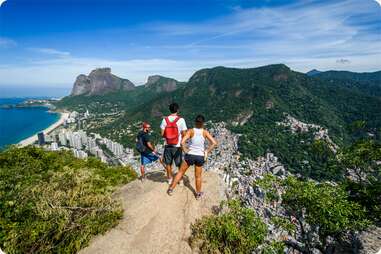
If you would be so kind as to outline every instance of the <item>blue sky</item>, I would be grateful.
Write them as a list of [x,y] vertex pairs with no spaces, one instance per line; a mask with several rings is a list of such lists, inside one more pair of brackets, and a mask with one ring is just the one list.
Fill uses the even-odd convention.
[[197,69],[222,65],[234,67],[253,67],[276,63],[285,63],[293,69],[302,72],[315,68],[323,70],[334,69],[357,71],[381,71],[381,6],[373,0],[313,1],[259,0],[165,0],[161,1],[135,0],[7,0],[0,8],[0,86],[30,86],[71,87],[77,75],[81,73],[87,74],[95,67],[112,67],[113,73],[139,84],[144,83],[148,75],[159,74],[186,81]]

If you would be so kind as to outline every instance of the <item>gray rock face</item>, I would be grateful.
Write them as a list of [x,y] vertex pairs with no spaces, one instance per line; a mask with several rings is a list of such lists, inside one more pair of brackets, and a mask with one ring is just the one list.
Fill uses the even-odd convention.
[[178,81],[174,79],[165,77],[158,75],[152,75],[154,76],[149,76],[147,81],[145,85],[145,87],[154,89],[157,92],[170,92],[176,90],[178,87]]
[[127,91],[132,90],[136,87],[132,82],[127,79],[123,79],[112,74],[110,68],[101,68],[93,70],[88,76],[82,74],[78,76],[74,84],[71,94],[71,96],[84,95],[89,95],[87,96],[96,95],[100,95],[108,93],[122,90]]

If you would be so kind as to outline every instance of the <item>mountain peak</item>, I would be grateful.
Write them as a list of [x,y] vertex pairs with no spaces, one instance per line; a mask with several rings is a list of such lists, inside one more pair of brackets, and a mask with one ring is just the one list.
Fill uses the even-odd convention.
[[305,74],[309,76],[314,76],[319,74],[322,73],[322,72],[316,69],[314,69],[310,71]]
[[156,92],[171,92],[177,89],[178,85],[179,82],[177,80],[159,75],[153,75],[148,77],[147,81],[144,86],[148,88],[151,88],[156,90]]
[[111,74],[111,68],[107,67],[103,68],[97,68],[91,71],[89,75],[89,76],[93,75],[102,74]]
[[132,90],[136,87],[132,82],[127,79],[121,78],[111,73],[111,68],[98,68],[93,70],[92,70],[88,76],[83,74],[79,75],[76,80],[72,89],[71,96],[84,95],[89,95],[87,96],[95,95],[99,95],[117,91],[121,90],[125,91]]

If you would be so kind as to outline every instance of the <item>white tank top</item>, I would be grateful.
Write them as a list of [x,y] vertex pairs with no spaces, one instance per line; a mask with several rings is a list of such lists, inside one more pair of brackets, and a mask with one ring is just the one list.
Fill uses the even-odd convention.
[[193,155],[204,156],[205,146],[205,139],[203,135],[203,129],[193,128],[194,135],[193,136],[190,140],[189,150],[188,154]]

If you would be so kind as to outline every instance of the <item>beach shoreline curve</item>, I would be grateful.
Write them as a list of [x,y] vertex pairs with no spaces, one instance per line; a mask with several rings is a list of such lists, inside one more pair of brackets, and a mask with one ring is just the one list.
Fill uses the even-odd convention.
[[43,130],[37,132],[31,136],[27,138],[22,140],[18,143],[17,144],[18,147],[23,147],[34,144],[38,139],[37,134],[41,132],[43,132],[45,135],[50,133],[57,128],[63,124],[69,117],[69,114],[71,113],[65,112],[52,111],[52,112],[60,114],[60,118],[55,122]]

